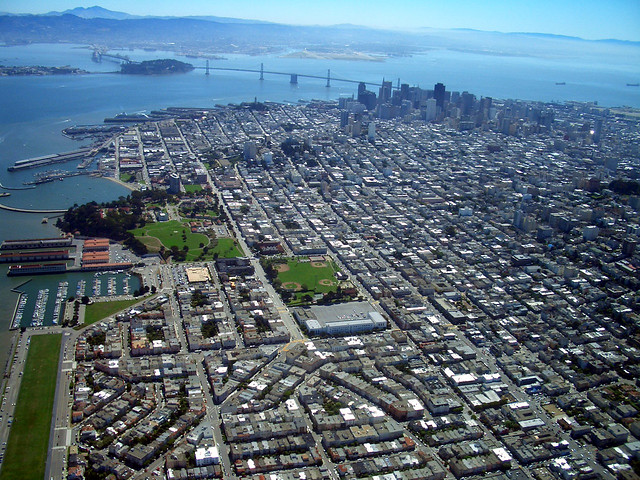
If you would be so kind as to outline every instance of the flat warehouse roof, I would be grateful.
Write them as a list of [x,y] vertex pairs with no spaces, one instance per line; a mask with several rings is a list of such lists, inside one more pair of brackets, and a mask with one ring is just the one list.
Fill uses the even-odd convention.
[[210,278],[209,270],[205,267],[193,267],[186,269],[187,278],[190,283],[198,283],[210,281],[211,277]]

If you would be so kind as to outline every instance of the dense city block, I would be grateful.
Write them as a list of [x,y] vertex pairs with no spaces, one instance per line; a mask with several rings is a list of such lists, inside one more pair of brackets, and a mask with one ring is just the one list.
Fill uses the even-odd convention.
[[[640,453],[639,237],[640,233],[640,121],[634,112],[576,103],[554,104],[498,100],[449,91],[441,83],[429,90],[384,82],[377,94],[360,85],[357,97],[298,105],[251,103],[210,109],[174,108],[162,120],[126,126],[106,143],[99,167],[102,173],[137,189],[132,200],[91,206],[91,213],[106,219],[130,218],[111,240],[125,240],[142,255],[134,270],[155,295],[72,334],[75,341],[67,354],[70,410],[66,478],[191,478],[440,480],[445,478],[536,479],[638,478]],[[81,230],[83,207],[74,207],[62,221]]]

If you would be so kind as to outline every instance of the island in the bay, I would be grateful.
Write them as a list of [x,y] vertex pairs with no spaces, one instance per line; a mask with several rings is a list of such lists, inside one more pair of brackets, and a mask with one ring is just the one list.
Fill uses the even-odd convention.
[[8,66],[0,65],[0,76],[35,76],[53,75],[76,74],[84,74],[89,73],[84,70],[77,68],[68,66],[56,66],[52,67],[40,66]]
[[121,64],[121,73],[125,74],[150,75],[161,74],[186,73],[194,69],[193,65],[173,59],[158,59],[156,60],[152,60],[140,62],[129,62]]

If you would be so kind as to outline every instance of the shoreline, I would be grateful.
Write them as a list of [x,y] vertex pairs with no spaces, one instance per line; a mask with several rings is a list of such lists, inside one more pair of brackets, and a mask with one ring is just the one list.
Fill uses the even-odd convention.
[[111,181],[120,185],[130,190],[131,191],[137,191],[136,185],[138,185],[139,184],[135,184],[127,183],[113,177],[102,176],[101,178]]
[[334,60],[353,61],[376,62],[385,62],[388,57],[380,55],[375,55],[359,52],[342,53],[334,52],[318,52],[307,50],[302,50],[298,51],[292,52],[280,56],[280,58],[297,59],[305,60],[309,59],[318,60]]

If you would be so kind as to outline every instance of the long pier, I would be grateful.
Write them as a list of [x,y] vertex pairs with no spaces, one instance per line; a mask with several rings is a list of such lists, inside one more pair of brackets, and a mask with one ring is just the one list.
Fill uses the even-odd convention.
[[62,163],[78,159],[90,154],[92,151],[92,147],[85,147],[77,150],[65,153],[48,155],[34,158],[17,161],[14,165],[7,168],[8,171],[15,171],[23,169],[34,168],[48,165],[56,163]]
[[10,211],[24,213],[44,214],[53,213],[65,213],[69,209],[45,209],[41,210],[37,209],[27,209],[15,207],[8,206],[0,203],[0,209]]

